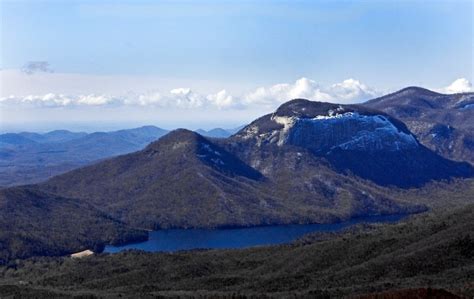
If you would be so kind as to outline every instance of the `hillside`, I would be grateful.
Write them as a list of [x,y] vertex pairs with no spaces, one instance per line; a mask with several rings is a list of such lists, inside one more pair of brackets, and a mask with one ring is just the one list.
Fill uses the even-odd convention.
[[438,153],[449,159],[474,163],[474,113],[474,93],[464,93],[448,95],[438,93],[425,89],[417,87],[409,87],[388,95],[368,101],[363,105],[365,106],[383,111],[403,121],[424,145]]
[[31,296],[40,294],[63,295],[75,294],[131,298],[137,296],[235,296],[303,297],[320,298],[366,295],[369,299],[368,294],[383,292],[387,295],[430,294],[441,294],[455,298],[457,294],[472,298],[474,291],[472,280],[474,273],[474,206],[470,205],[454,211],[418,216],[400,224],[374,226],[349,230],[344,233],[311,235],[290,245],[254,248],[242,250],[218,250],[181,252],[169,254],[162,253],[158,254],[131,251],[112,255],[104,254],[77,260],[59,258],[18,261],[9,267],[0,268],[0,294]]
[[0,189],[0,265],[15,258],[26,258],[32,256],[50,256],[63,255],[89,248],[99,249],[106,243],[121,243],[136,240],[142,240],[147,237],[144,231],[129,228],[122,223],[113,219],[108,215],[85,203],[74,200],[56,196],[42,192],[32,187],[24,187],[20,188]]

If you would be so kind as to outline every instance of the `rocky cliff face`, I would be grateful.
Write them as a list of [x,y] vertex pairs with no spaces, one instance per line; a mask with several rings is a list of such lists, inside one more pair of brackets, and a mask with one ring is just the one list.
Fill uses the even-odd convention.
[[[287,129],[288,133],[285,140],[288,144],[305,147],[317,153],[327,154],[335,149],[365,151],[394,151],[415,148],[419,145],[413,135],[404,132],[398,129],[383,115],[365,115],[354,112],[347,112],[347,113],[316,117],[311,119],[299,119],[294,122],[292,127]],[[283,118],[283,122],[288,122],[288,118]],[[278,122],[282,119],[276,119]]]
[[275,113],[263,117],[242,130],[234,137],[244,140],[254,140],[258,146],[263,144],[292,145],[303,147],[309,149],[318,154],[327,154],[336,149],[366,151],[396,151],[406,149],[412,149],[418,147],[418,143],[416,139],[403,125],[389,118],[386,114],[354,106],[345,106],[326,103],[320,103],[299,99],[288,102],[280,107]]

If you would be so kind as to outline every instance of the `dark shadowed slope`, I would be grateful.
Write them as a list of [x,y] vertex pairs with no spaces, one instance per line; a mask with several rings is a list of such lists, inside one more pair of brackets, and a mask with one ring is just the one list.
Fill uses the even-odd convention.
[[336,298],[382,292],[390,292],[394,294],[422,294],[405,289],[435,288],[440,290],[432,293],[465,295],[468,299],[474,295],[472,280],[474,276],[474,206],[470,205],[461,209],[440,214],[422,215],[405,223],[390,225],[377,225],[371,230],[351,230],[345,233],[333,235],[318,234],[309,236],[292,245],[256,248],[241,250],[220,250],[185,252],[169,254],[157,254],[138,252],[128,252],[111,255],[99,255],[78,260],[50,259],[19,261],[9,269],[0,267],[0,294],[40,294],[48,291],[54,294],[88,294],[92,295],[130,298],[140,296],[230,296],[234,295],[261,296],[265,295],[280,298],[296,297],[321,298]]
[[364,103],[364,106],[374,108],[385,112],[405,122],[410,129],[424,145],[447,158],[462,161],[474,162],[474,93],[464,93],[448,95],[436,93],[419,87],[409,87],[396,92]]

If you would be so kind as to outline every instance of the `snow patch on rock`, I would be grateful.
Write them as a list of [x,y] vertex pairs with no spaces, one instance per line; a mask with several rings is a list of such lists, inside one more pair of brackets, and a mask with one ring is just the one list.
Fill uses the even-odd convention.
[[418,143],[413,135],[404,132],[400,130],[388,119],[382,115],[362,115],[356,112],[349,112],[342,114],[335,114],[332,116],[320,116],[310,119],[300,119],[286,138],[288,143],[307,147],[313,150],[328,153],[336,149],[374,151],[381,150],[398,151],[404,149],[408,149],[417,147]]
[[277,142],[278,145],[283,145],[290,130],[294,125],[298,119],[299,118],[294,117],[278,116],[272,116],[272,120],[279,124],[283,125],[283,129],[280,130],[279,135]]

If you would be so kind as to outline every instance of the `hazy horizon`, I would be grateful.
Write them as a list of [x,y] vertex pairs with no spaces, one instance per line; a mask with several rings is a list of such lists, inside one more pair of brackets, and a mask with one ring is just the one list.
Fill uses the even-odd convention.
[[446,93],[473,91],[473,1],[274,1],[270,2],[202,1],[198,5],[184,1],[100,1],[76,0],[64,2],[52,0],[42,1],[1,1],[0,102],[0,130],[44,130],[80,127],[93,127],[97,130],[119,126],[154,125],[166,128],[185,127],[189,128],[236,127],[273,110],[285,101],[299,97],[344,104],[361,102],[409,86],[419,86]]

